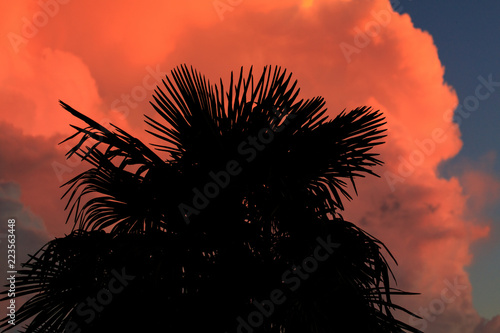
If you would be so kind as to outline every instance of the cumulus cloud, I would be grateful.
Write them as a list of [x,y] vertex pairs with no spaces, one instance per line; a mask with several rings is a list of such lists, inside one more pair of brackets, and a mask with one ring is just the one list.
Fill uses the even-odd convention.
[[483,320],[480,325],[477,326],[473,333],[495,333],[500,331],[500,315],[495,317],[489,321]]
[[[7,255],[7,250],[8,240],[7,236],[10,235],[7,222],[9,220],[15,220],[14,234],[15,236],[15,251],[16,269],[20,269],[22,263],[24,263],[29,259],[28,254],[35,254],[42,245],[49,241],[50,237],[41,218],[37,216],[27,207],[20,201],[21,193],[19,183],[0,181],[0,219],[3,223],[0,223],[0,247],[2,254]],[[6,270],[2,269],[0,273],[0,277],[2,281],[6,281]]]
[[[131,131],[147,142],[149,138],[143,134],[143,113],[154,115],[148,104],[153,88],[165,73],[178,64],[186,63],[205,73],[212,82],[229,78],[230,71],[253,65],[256,73],[265,65],[280,65],[291,71],[299,82],[302,98],[324,95],[331,117],[343,110],[367,104],[383,111],[387,119],[388,143],[378,148],[385,165],[375,169],[382,177],[362,179],[357,183],[360,198],[347,205],[345,217],[359,224],[387,244],[401,264],[395,269],[400,288],[423,293],[400,300],[410,309],[424,316],[424,320],[412,324],[429,332],[460,332],[485,333],[498,331],[498,316],[489,322],[482,320],[472,306],[471,287],[465,268],[472,260],[471,245],[487,236],[489,229],[486,223],[469,218],[468,208],[480,209],[491,193],[498,193],[498,186],[485,171],[471,172],[459,178],[444,179],[439,176],[438,165],[456,155],[462,146],[459,127],[449,121],[449,114],[458,104],[456,93],[443,79],[444,71],[431,35],[415,28],[408,14],[399,14],[405,3],[393,1],[395,11],[387,0],[356,1],[227,1],[169,2],[152,0],[138,6],[128,2],[59,2],[58,12],[16,51],[4,40],[7,51],[0,55],[2,90],[0,100],[10,113],[2,113],[3,127],[16,140],[0,141],[0,153],[23,167],[23,172],[4,162],[0,166],[5,178],[19,183],[26,196],[20,198],[42,216],[48,230],[55,233],[63,229],[60,222],[50,222],[47,218],[63,215],[57,187],[83,167],[76,161],[65,162],[55,144],[75,121],[62,114],[56,103],[60,98],[99,121],[111,121]],[[15,17],[0,23],[0,32],[22,34],[24,27],[43,7],[11,4]],[[54,160],[60,167],[59,177],[54,170]],[[29,152],[24,147],[38,147]]]
[[0,122],[0,130],[2,134],[0,138],[0,180],[7,181],[15,181],[20,189],[19,199],[23,204],[28,206],[33,213],[41,218],[42,223],[52,235],[60,236],[70,230],[70,225],[64,225],[66,217],[64,210],[64,202],[59,199],[64,192],[60,187],[63,183],[76,175],[78,171],[82,171],[85,166],[74,159],[66,161],[64,155],[64,150],[58,147],[57,143],[61,140],[62,135],[40,136],[25,135],[21,129],[5,122]]
[[473,161],[464,157],[459,157],[457,163],[443,166],[444,172],[452,173],[458,176],[467,196],[467,209],[470,216],[475,216],[486,208],[497,202],[500,195],[500,179],[494,174],[494,166],[497,160],[497,153],[492,151],[481,156]]
[[[7,270],[13,271],[22,269],[22,264],[26,263],[29,259],[29,255],[33,255],[45,244],[49,241],[51,237],[47,230],[41,218],[36,215],[26,206],[20,201],[21,195],[21,190],[19,184],[0,180],[0,252],[7,257],[8,249],[15,249],[14,258],[10,257],[8,259],[15,259],[15,268],[7,268],[7,258],[2,258],[2,262],[6,263],[0,272],[0,279],[2,282],[0,289],[1,291],[5,290],[4,286],[8,281],[7,279],[8,275]],[[28,299],[26,296],[15,296],[17,309]],[[11,234],[7,221],[14,221],[14,229]],[[5,309],[4,304],[7,306],[7,302],[2,304],[2,308]],[[15,248],[9,247],[8,245],[12,246],[13,240]],[[9,235],[14,235],[14,237],[8,238]],[[3,317],[5,313],[0,314]]]

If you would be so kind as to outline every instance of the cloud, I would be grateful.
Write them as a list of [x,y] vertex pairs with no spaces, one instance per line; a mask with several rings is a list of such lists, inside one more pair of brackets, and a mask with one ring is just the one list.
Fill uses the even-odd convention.
[[10,107],[10,112],[2,113],[1,120],[16,124],[22,128],[25,133],[33,135],[46,135],[50,133],[69,133],[70,129],[68,123],[72,120],[70,115],[62,111],[58,104],[58,99],[62,99],[79,105],[82,109],[95,111],[100,103],[95,82],[86,67],[78,57],[63,51],[44,48],[34,56],[23,53],[10,64],[17,70],[8,73],[2,82],[3,87],[0,97],[0,102]]
[[495,333],[500,331],[500,315],[495,317],[489,321],[483,320],[480,325],[477,326],[473,333]]
[[486,208],[495,204],[500,196],[500,179],[495,175],[494,166],[497,159],[497,153],[492,151],[485,154],[474,161],[464,157],[459,157],[454,165],[446,165],[443,172],[451,173],[458,175],[461,184],[467,194],[467,208],[469,215],[474,216],[480,213]]
[[[37,252],[40,247],[50,240],[50,236],[42,220],[20,201],[21,193],[19,184],[12,182],[0,182],[0,219],[2,222],[0,225],[0,247],[3,254],[7,255],[8,235],[10,235],[7,222],[9,220],[15,220],[14,234],[15,236],[15,251],[16,269],[20,269],[22,264],[29,259],[28,254],[33,254]],[[2,281],[6,281],[6,270],[4,269],[0,273]]]
[[[20,201],[21,195],[21,190],[19,184],[12,182],[0,181],[0,222],[0,252],[7,257],[8,249],[14,250],[14,258],[8,257],[15,260],[15,267],[7,269],[7,262],[2,259],[2,262],[6,262],[0,273],[0,279],[2,283],[0,290],[4,291],[4,286],[7,282],[8,272],[22,269],[22,264],[26,263],[29,259],[29,255],[33,255],[45,244],[49,241],[51,237],[40,217],[36,216],[33,212]],[[24,296],[20,296],[16,295],[15,299],[17,308],[25,302],[28,298]],[[11,233],[7,222],[14,220],[13,231]],[[5,310],[4,305],[8,306],[6,301],[2,306]],[[14,244],[15,248],[9,247]],[[2,317],[6,314],[2,313]],[[14,235],[14,237],[7,237]]]
[[[169,58],[175,64],[183,59],[208,73],[211,78],[243,65],[259,68],[269,63],[282,65],[293,71],[304,96],[324,95],[332,116],[342,109],[370,105],[383,111],[387,119],[388,136],[386,145],[379,149],[386,164],[377,170],[383,177],[379,179],[363,179],[358,182],[360,198],[346,207],[345,217],[360,224],[387,244],[397,257],[401,265],[396,269],[400,288],[421,292],[422,296],[401,300],[412,310],[419,313],[421,309],[430,311],[429,320],[413,323],[429,331],[438,332],[472,331],[480,320],[472,305],[471,286],[464,268],[471,262],[470,244],[487,235],[489,229],[464,218],[467,201],[462,185],[457,179],[446,180],[439,177],[438,167],[441,162],[457,154],[462,145],[458,128],[444,117],[447,110],[455,108],[458,102],[455,91],[443,81],[444,69],[439,61],[437,49],[428,33],[414,28],[409,17],[391,11],[386,1],[375,1],[364,7],[353,3],[321,2],[306,11],[300,6],[273,9],[268,15],[273,19],[266,19],[257,11],[234,12],[234,21],[228,18],[224,23],[211,29],[193,29],[192,37],[184,39]],[[456,280],[466,287],[457,298],[442,309],[433,309],[447,283]],[[348,58],[339,46],[344,42],[357,49]],[[385,26],[381,22],[370,36],[368,30],[379,22],[376,17],[385,17]],[[361,36],[367,36],[369,42],[360,43]]]
[[48,231],[52,234],[59,236],[70,230],[71,225],[65,225],[66,215],[64,208],[65,202],[59,199],[64,192],[60,187],[63,183],[76,175],[78,171],[82,171],[84,166],[74,159],[66,162],[63,150],[56,145],[62,139],[62,135],[40,136],[24,135],[21,129],[5,122],[0,122],[0,130],[2,134],[0,138],[0,181],[14,181],[21,191],[19,195],[20,200],[23,204],[28,206],[33,213],[40,217]]
[[[55,147],[57,141],[71,132],[68,123],[79,123],[60,110],[56,100],[61,99],[99,121],[112,121],[132,132],[148,143],[152,140],[143,133],[143,113],[154,115],[148,103],[153,87],[166,72],[182,62],[192,65],[214,82],[228,79],[230,71],[254,65],[254,73],[259,73],[264,65],[280,65],[288,69],[298,81],[302,98],[324,95],[331,117],[343,110],[367,104],[383,111],[387,119],[388,136],[386,144],[377,148],[386,165],[375,169],[382,177],[361,179],[357,184],[360,197],[346,206],[345,217],[359,224],[387,244],[401,264],[395,269],[400,288],[423,293],[400,301],[415,312],[430,311],[426,321],[414,324],[430,332],[493,332],[498,325],[498,317],[487,323],[474,310],[471,299],[472,286],[464,269],[472,260],[471,245],[487,236],[489,231],[487,223],[469,217],[469,208],[480,209],[498,189],[487,170],[470,172],[459,178],[444,179],[439,176],[439,164],[456,155],[462,147],[459,128],[446,117],[458,104],[456,93],[443,79],[444,71],[431,35],[414,27],[410,17],[401,13],[404,2],[394,2],[395,11],[387,0],[356,1],[212,1],[182,2],[148,1],[138,6],[131,2],[72,2],[58,0],[58,11],[15,51],[7,39],[2,46],[8,49],[0,55],[0,100],[9,113],[2,113],[0,127],[5,134],[0,140],[0,155],[9,157],[0,161],[3,178],[20,184],[22,191],[21,200],[40,216],[51,233],[61,233],[65,228],[60,221],[64,220],[59,185],[84,167],[76,161],[66,162],[62,157],[64,150]],[[9,4],[9,19],[0,23],[0,31],[6,35],[11,32],[22,35],[24,27],[39,12],[44,10],[39,5]],[[463,286],[451,303],[443,299],[442,293],[451,298],[449,283]],[[59,175],[54,170],[54,161],[59,167]]]

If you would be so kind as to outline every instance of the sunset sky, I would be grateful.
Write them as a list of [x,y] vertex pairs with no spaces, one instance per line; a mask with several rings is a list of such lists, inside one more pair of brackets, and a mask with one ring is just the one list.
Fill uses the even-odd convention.
[[[362,227],[385,243],[398,260],[399,266],[394,266],[399,288],[422,294],[397,300],[425,319],[417,320],[401,315],[402,320],[426,332],[445,333],[500,333],[500,162],[500,41],[500,2],[492,0],[476,2],[462,0],[453,2],[422,0],[355,0],[300,0],[266,1],[262,0],[144,1],[101,1],[41,0],[0,3],[0,106],[0,232],[5,234],[8,217],[17,220],[18,261],[24,261],[48,240],[69,233],[60,186],[87,167],[78,160],[63,157],[70,144],[56,145],[73,132],[69,124],[82,125],[58,105],[59,99],[103,124],[115,123],[149,144],[153,140],[145,133],[144,114],[154,117],[154,111],[148,103],[154,88],[171,69],[183,63],[191,65],[216,84],[221,77],[227,83],[231,71],[247,70],[253,65],[257,74],[267,65],[279,65],[291,72],[301,88],[299,98],[324,96],[330,117],[364,104],[382,110],[386,117],[388,133],[385,144],[376,148],[385,164],[374,169],[382,177],[361,179],[357,183],[359,196],[346,206],[344,217]],[[1,262],[4,266],[5,238],[0,235]]]

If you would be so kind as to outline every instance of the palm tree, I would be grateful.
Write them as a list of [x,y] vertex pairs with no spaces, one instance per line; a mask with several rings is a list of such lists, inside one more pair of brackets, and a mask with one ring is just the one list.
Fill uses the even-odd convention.
[[[140,141],[115,125],[111,131],[61,101],[63,108],[87,124],[85,128],[71,125],[77,132],[66,140],[80,138],[66,156],[78,155],[92,167],[66,183],[68,218],[74,224],[73,233],[48,243],[26,263],[18,282],[18,295],[33,295],[17,313],[17,324],[34,317],[26,332],[184,331],[301,333],[306,332],[420,332],[393,317],[394,310],[408,311],[392,302],[392,296],[412,294],[391,287],[392,272],[383,254],[384,244],[341,216],[342,198],[352,199],[346,189],[349,181],[355,189],[354,178],[375,173],[369,168],[382,163],[371,148],[382,143],[384,119],[381,112],[362,107],[328,120],[322,97],[297,101],[299,90],[284,70],[266,68],[255,82],[251,68],[245,78],[242,68],[236,80],[232,73],[229,86],[211,84],[198,72],[184,65],[172,70],[155,92],[153,106],[160,118],[145,117],[155,140],[154,149],[169,156],[163,158]],[[8,327],[5,318],[1,327]]]

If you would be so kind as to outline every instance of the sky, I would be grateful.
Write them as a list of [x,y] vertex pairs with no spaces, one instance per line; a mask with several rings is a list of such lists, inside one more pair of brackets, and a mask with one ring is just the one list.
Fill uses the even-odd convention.
[[142,1],[139,7],[135,1],[100,1],[42,0],[37,2],[1,2],[0,39],[0,181],[0,250],[6,254],[5,221],[14,217],[17,227],[18,261],[23,261],[51,238],[63,236],[71,231],[71,224],[67,224],[61,185],[85,169],[86,165],[75,159],[66,160],[64,154],[71,146],[56,144],[73,133],[69,124],[82,125],[58,105],[59,98],[104,125],[116,124],[148,143],[153,140],[144,132],[144,114],[154,117],[154,111],[148,103],[155,87],[170,70],[181,64],[191,65],[213,82],[229,79],[231,71],[248,70],[252,65],[256,74],[266,65],[278,65],[287,69],[299,83],[301,98],[325,97],[328,114],[333,117],[343,110],[365,105],[382,110],[387,120],[387,142],[376,149],[385,165],[374,168],[380,177],[368,177],[357,181],[358,196],[346,206],[344,216],[384,242],[395,256],[399,265],[393,265],[399,288],[422,294],[396,300],[424,318],[419,320],[401,314],[400,319],[426,332],[437,333],[500,333],[500,290],[498,286],[500,251],[499,161],[500,49],[498,41],[500,5],[493,0],[477,3],[462,0],[447,4],[443,1],[333,0],[286,0],[277,2],[238,0],[169,2],[157,0]]
[[[473,93],[478,83],[478,76],[492,75],[495,81],[500,81],[500,43],[498,43],[498,34],[500,27],[497,17],[500,12],[500,4],[496,1],[485,1],[482,6],[470,1],[459,1],[460,5],[450,2],[425,0],[408,2],[403,11],[410,14],[416,27],[429,31],[438,47],[439,57],[445,68],[444,78],[456,91],[462,105],[466,97]],[[463,172],[464,168],[472,168],[492,174],[500,175],[500,164],[496,155],[500,148],[498,129],[500,122],[500,94],[493,94],[490,98],[483,100],[475,112],[461,122],[460,130],[462,135],[463,147],[456,156],[440,166],[440,174],[448,178]],[[498,285],[500,274],[500,265],[494,263],[499,261],[500,249],[500,226],[491,229],[490,242],[483,242],[473,245],[475,256],[472,263],[468,268],[469,275],[473,284],[482,287],[473,289],[474,305],[479,312],[491,318],[500,309],[500,289]],[[492,204],[481,209],[482,215],[499,225],[500,208],[496,192],[486,192]],[[470,205],[478,205],[480,200],[478,195],[470,200]],[[469,175],[464,184],[478,179]]]

